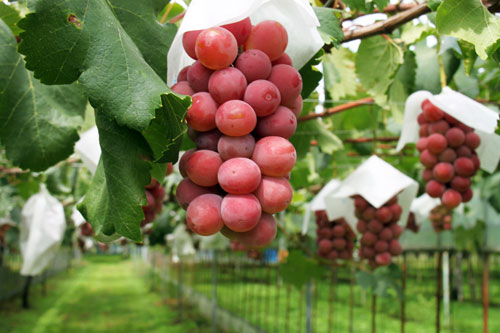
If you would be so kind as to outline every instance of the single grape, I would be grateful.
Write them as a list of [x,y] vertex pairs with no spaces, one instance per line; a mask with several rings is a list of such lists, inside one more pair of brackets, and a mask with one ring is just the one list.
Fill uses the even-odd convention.
[[221,211],[221,215],[225,225],[230,229],[237,232],[245,232],[254,228],[260,220],[261,214],[261,206],[256,197],[252,194],[228,194],[222,199]]
[[388,206],[392,213],[392,221],[395,222],[399,221],[400,218],[402,213],[402,208],[399,204],[395,203]]
[[441,162],[434,166],[433,171],[433,177],[438,181],[443,184],[448,182],[451,181],[454,176],[454,169],[452,165],[453,164],[442,162]]
[[296,151],[292,144],[287,140],[283,138],[275,136],[269,136],[261,139],[256,143],[252,156],[252,160],[256,162],[260,169],[263,175],[277,177],[282,177],[289,173],[292,169],[296,160]]
[[385,253],[380,253],[375,256],[375,261],[377,265],[384,266],[390,265],[392,258],[390,253],[388,252],[383,252]]
[[375,218],[377,210],[373,207],[367,207],[364,211],[362,215],[362,216],[365,221],[369,221]]
[[462,201],[462,197],[459,192],[456,191],[452,189],[447,189],[443,194],[441,198],[442,204],[446,207],[450,209],[452,209],[458,206]]
[[480,146],[480,138],[477,134],[473,132],[470,132],[466,134],[465,139],[465,143],[467,146],[468,147],[473,150]]
[[354,204],[355,208],[362,210],[363,210],[369,206],[369,203],[362,197],[358,195],[354,197],[353,196]]
[[462,202],[468,202],[472,199],[473,195],[471,188],[469,188],[464,191],[464,192],[461,193],[462,197]]
[[283,106],[279,106],[277,110],[269,116],[260,118],[255,129],[255,133],[260,137],[273,136],[271,135],[282,137],[288,139],[294,134],[297,126],[297,120],[295,116],[291,110]]
[[287,53],[283,53],[280,57],[272,62],[272,65],[285,64],[291,66],[292,66],[292,60],[288,54]]
[[211,130],[216,127],[215,122],[215,115],[218,108],[218,104],[214,100],[209,93],[205,92],[200,92],[192,95],[192,105],[188,110],[185,117],[188,124],[191,128],[197,131],[203,132]]
[[218,183],[217,178],[217,174],[219,169],[223,162],[218,153],[208,150],[197,150],[191,154],[187,163],[187,167],[186,169],[188,177],[196,184],[202,186],[213,186]]
[[465,141],[465,134],[460,128],[454,127],[448,130],[445,135],[447,140],[450,147],[455,148],[460,147]]
[[427,120],[429,122],[435,122],[441,120],[444,116],[445,113],[440,109],[434,105],[427,99],[422,103],[422,108],[424,116]]
[[256,49],[252,49],[244,52],[240,55],[236,61],[235,66],[238,69],[244,74],[249,84],[250,83],[256,80],[264,80],[268,78],[271,72],[272,66],[268,56],[263,52]]
[[187,73],[187,79],[190,85],[194,91],[199,92],[208,92],[208,83],[211,76],[213,72],[212,70],[207,68],[200,63],[202,62],[196,61],[190,67]]
[[379,238],[382,240],[388,241],[392,239],[393,239],[394,235],[392,228],[393,227],[385,227],[379,234]]
[[216,71],[211,76],[208,85],[208,89],[210,94],[217,103],[221,104],[229,100],[242,99],[247,88],[247,80],[241,71],[233,67],[229,67]]
[[377,236],[373,233],[369,231],[368,231],[364,233],[361,239],[361,244],[367,246],[374,245],[377,240]]
[[189,178],[186,178],[181,181],[177,187],[176,192],[176,200],[179,205],[185,210],[193,200],[199,196],[205,194],[215,193],[215,189],[213,188],[199,186],[192,182]]
[[345,234],[346,236],[346,230],[343,225],[336,225],[331,229],[332,231],[333,236],[339,238],[344,237]]
[[441,196],[445,190],[445,186],[437,181],[435,180],[430,180],[426,185],[426,191],[428,195],[434,198],[438,198],[441,197]]
[[242,157],[251,158],[255,145],[255,140],[253,136],[249,134],[237,137],[223,136],[219,139],[217,148],[220,155],[223,160],[228,160],[232,158],[238,157]]
[[370,221],[367,226],[369,231],[374,232],[372,233],[378,234],[384,227],[381,222],[375,219],[374,219]]
[[179,170],[182,176],[183,177],[187,177],[187,163],[190,157],[195,150],[196,149],[191,149],[187,151],[186,151],[181,157],[179,161]]
[[183,34],[183,36],[182,41],[184,49],[189,56],[190,57],[195,60],[197,60],[197,58],[195,50],[195,46],[196,40],[198,36],[201,32],[203,30],[196,30],[194,31],[188,31]]
[[466,157],[470,158],[473,156],[470,148],[464,145],[462,145],[456,149],[457,156],[460,157]]
[[425,169],[422,174],[422,180],[425,182],[427,182],[431,180],[432,179],[433,179],[432,169]]
[[384,206],[377,209],[376,213],[376,217],[380,222],[385,223],[389,223],[392,219],[392,212],[390,208],[386,206]]
[[196,146],[198,150],[209,150],[217,152],[219,138],[223,135],[217,130],[211,130],[213,131],[203,132],[199,133],[196,138],[195,141]]
[[261,248],[266,246],[270,244],[274,239],[276,235],[277,231],[277,226],[275,221],[272,215],[268,214],[262,214],[261,218],[259,222],[252,230],[238,234],[238,238],[243,244],[249,248]]
[[223,25],[221,27],[226,29],[231,32],[234,36],[237,42],[238,46],[244,45],[248,38],[251,32],[252,28],[252,26],[251,21],[249,17],[246,18],[240,21],[234,23]]
[[389,244],[387,241],[381,240],[379,240],[375,243],[374,248],[377,253],[381,253],[386,252],[389,248]]
[[402,254],[403,252],[402,246],[398,240],[394,239],[395,240],[391,240],[389,247],[389,251],[393,256],[397,256]]
[[332,236],[331,231],[329,228],[325,227],[323,228],[321,228],[317,229],[317,234],[318,238],[324,239],[328,239]]
[[303,106],[303,100],[301,95],[299,95],[292,105],[290,105],[288,106],[293,113],[298,118],[302,112]]
[[463,177],[469,177],[473,176],[476,171],[476,169],[473,161],[469,158],[464,157],[460,157],[454,162],[454,166],[456,174]]
[[420,113],[417,117],[417,121],[419,125],[427,124],[428,122],[423,113]]
[[256,80],[249,84],[244,94],[244,101],[248,103],[253,108],[255,112],[258,117],[264,117],[272,114],[277,109],[279,105],[281,100],[280,93],[277,87],[272,83],[266,80]]
[[255,192],[256,196],[260,202],[263,211],[271,214],[280,212],[287,208],[291,201],[293,196],[293,190],[288,180],[283,177],[273,177],[263,176],[259,185]]
[[450,148],[446,148],[444,151],[439,154],[438,159],[441,162],[453,163],[456,158],[457,158],[457,154],[454,149]]
[[255,162],[250,159],[238,157],[239,158],[233,158],[226,161],[220,166],[217,177],[220,185],[226,192],[233,194],[243,194],[250,193],[256,190],[261,181],[261,173],[259,168]]
[[390,226],[393,234],[393,238],[400,238],[398,237],[402,234],[403,230],[398,224],[394,224]]
[[427,137],[429,134],[428,130],[429,126],[429,124],[427,123],[422,125],[421,124],[419,131],[419,137]]
[[361,255],[360,256],[366,259],[370,259],[375,257],[376,253],[375,254],[375,249],[372,247],[362,247],[364,248],[360,248]]
[[322,239],[324,240],[319,241],[318,246],[318,252],[322,254],[326,254],[330,252],[332,250],[333,246],[333,245],[331,241],[327,239]]
[[255,128],[257,121],[256,115],[252,107],[248,103],[238,100],[230,100],[221,105],[218,109],[216,115],[216,124],[218,129],[224,134],[230,136],[242,136],[250,133]]
[[346,240],[342,238],[335,238],[332,242],[332,247],[338,250],[344,250],[346,246]]
[[438,154],[445,150],[447,146],[447,141],[445,137],[441,134],[436,133],[432,134],[428,137],[427,145],[427,148],[430,152],[434,154]]
[[459,176],[455,176],[452,180],[451,183],[451,188],[459,192],[464,192],[471,187],[471,180],[468,178]]
[[200,235],[207,236],[215,234],[223,228],[224,224],[221,215],[221,207],[222,199],[220,196],[213,194],[203,194],[194,199],[189,205],[187,210],[186,217],[188,227],[194,232]]
[[359,220],[356,225],[356,229],[359,233],[363,233],[367,231],[367,223],[365,221],[361,220]]
[[186,81],[187,81],[187,73],[189,69],[190,66],[186,66],[179,72],[177,78],[177,82]]
[[180,81],[172,86],[170,89],[174,92],[181,95],[187,95],[191,96],[196,93],[195,92],[191,87],[187,81]]
[[427,150],[427,141],[428,141],[427,137],[421,137],[417,142],[416,147],[419,152],[423,152],[426,148]]
[[436,155],[433,154],[427,149],[420,154],[420,161],[424,166],[428,168],[432,168],[434,165],[438,163],[438,159]]
[[281,96],[281,104],[286,105],[293,105],[296,99],[300,94],[302,90],[303,84],[302,79],[299,72],[291,66],[285,65],[277,65],[272,67],[271,73],[268,79],[271,82],[275,84],[279,91]]
[[268,20],[267,21],[263,21],[253,27],[249,37],[245,45],[245,50],[254,49],[259,49],[268,55],[271,61],[276,60],[282,56],[288,44],[288,36],[286,30],[278,21]]
[[195,49],[198,60],[206,67],[213,70],[219,70],[230,66],[236,58],[238,53],[238,44],[233,34],[225,28],[219,27],[214,27],[203,30],[196,39]]

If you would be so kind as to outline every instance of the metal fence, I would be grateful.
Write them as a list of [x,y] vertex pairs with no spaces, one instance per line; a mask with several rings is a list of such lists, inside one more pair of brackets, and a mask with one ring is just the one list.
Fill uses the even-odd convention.
[[247,258],[243,253],[209,251],[175,261],[162,251],[142,247],[135,250],[136,265],[147,265],[148,278],[152,288],[161,293],[164,299],[178,308],[180,319],[194,309],[212,323],[213,331],[238,332],[449,332],[487,332],[489,327],[489,332],[500,332],[500,321],[496,320],[500,315],[500,256],[495,254],[478,256],[460,252],[416,252],[406,253],[395,261],[403,271],[399,282],[403,293],[402,298],[394,294],[384,297],[375,296],[370,290],[361,289],[356,281],[356,268],[351,265],[339,267],[327,267],[321,279],[311,281],[299,287],[286,283],[280,271],[280,264]]
[[[26,279],[26,277],[20,275],[20,271],[22,264],[22,259],[20,254],[16,253],[12,253],[4,252],[0,267],[0,302],[22,294]],[[52,276],[68,269],[71,267],[72,255],[71,249],[66,249],[66,248],[59,251],[49,267],[41,274],[32,278],[31,285],[40,284],[45,285],[45,281]]]

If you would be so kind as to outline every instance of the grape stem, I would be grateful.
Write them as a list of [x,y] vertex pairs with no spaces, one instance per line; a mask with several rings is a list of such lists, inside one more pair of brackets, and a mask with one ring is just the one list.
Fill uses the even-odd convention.
[[301,122],[319,118],[330,116],[334,114],[339,113],[343,111],[367,104],[373,104],[373,97],[367,97],[369,98],[364,98],[343,104],[328,109],[323,112],[319,113],[308,114],[298,118],[298,122]]

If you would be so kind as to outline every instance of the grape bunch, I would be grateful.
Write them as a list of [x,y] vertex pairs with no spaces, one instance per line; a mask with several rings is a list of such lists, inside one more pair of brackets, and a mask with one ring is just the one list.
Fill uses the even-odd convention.
[[318,256],[332,260],[339,259],[352,259],[356,236],[343,217],[342,218],[329,222],[327,215],[325,210],[315,211],[316,223],[317,227],[316,231],[317,235]]
[[418,117],[418,122],[420,126],[419,134],[420,138],[417,143],[417,148],[420,152],[420,161],[425,167],[422,177],[426,185],[426,191],[429,196],[436,198],[440,198],[443,205],[451,210],[456,207],[462,202],[467,202],[471,200],[473,194],[471,188],[471,178],[479,170],[480,162],[475,150],[480,145],[480,138],[473,129],[462,123],[432,104],[428,99],[422,103],[422,112]]
[[439,205],[430,211],[429,218],[435,231],[436,232],[440,232],[444,230],[451,230],[452,226],[452,220],[451,209],[443,205]]
[[147,205],[142,207],[145,217],[143,221],[140,222],[142,227],[154,221],[156,214],[162,212],[163,201],[165,194],[165,190],[163,186],[156,180],[152,179],[150,184],[145,187],[146,191],[145,190],[147,201]]
[[196,143],[196,148],[186,152],[179,161],[179,169],[184,178],[177,187],[176,198],[179,204],[187,210],[186,218],[189,228],[199,235],[212,235],[220,231],[228,238],[239,241],[248,248],[260,248],[269,244],[275,237],[277,229],[273,214],[282,211],[290,204],[293,193],[289,180],[289,174],[296,161],[296,151],[288,140],[296,130],[298,116],[302,109],[302,80],[298,71],[292,67],[291,58],[284,52],[288,42],[287,32],[279,22],[268,20],[252,26],[250,18],[235,23],[206,29],[202,31],[188,31],[183,36],[183,45],[187,54],[196,61],[191,65],[182,69],[172,90],[177,93],[192,95],[192,105],[188,110],[185,118],[188,125],[188,136]]
[[360,241],[359,255],[361,258],[369,260],[369,264],[373,267],[389,265],[393,256],[397,256],[401,254],[403,250],[398,240],[403,230],[397,223],[403,210],[397,201],[397,196],[394,197],[381,207],[377,209],[362,197],[358,195],[353,197],[354,201],[356,216],[359,220],[355,228],[363,235]]

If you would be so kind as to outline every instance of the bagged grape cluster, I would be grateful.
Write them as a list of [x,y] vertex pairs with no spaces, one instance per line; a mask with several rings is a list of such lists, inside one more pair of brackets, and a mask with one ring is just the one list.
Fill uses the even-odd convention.
[[393,256],[397,256],[401,254],[403,250],[398,240],[403,230],[397,223],[402,213],[402,209],[398,202],[397,196],[394,197],[381,207],[377,209],[362,197],[357,195],[353,197],[354,201],[356,218],[360,219],[355,227],[362,236],[360,242],[359,254],[360,258],[367,259],[372,267],[385,266],[390,264]]
[[317,227],[316,231],[317,237],[318,255],[321,257],[332,260],[339,259],[352,259],[356,236],[353,230],[349,226],[344,218],[337,219],[330,222],[325,211],[321,210],[315,212],[316,223]]
[[422,177],[426,185],[426,191],[429,196],[441,199],[442,204],[447,208],[452,209],[456,207],[462,202],[467,202],[471,200],[473,194],[471,188],[471,177],[475,175],[481,165],[475,150],[480,144],[480,137],[469,127],[449,115],[434,105],[427,99],[422,104],[422,112],[418,117],[420,139],[417,143],[417,148],[420,152],[420,161],[425,167]]
[[435,232],[440,232],[446,230],[452,230],[452,220],[451,209],[450,209],[443,205],[439,205],[430,211],[429,218]]
[[250,18],[238,22],[201,31],[188,31],[183,36],[183,45],[187,55],[196,60],[192,65],[182,69],[172,91],[192,96],[192,105],[187,112],[188,135],[196,143],[196,148],[185,153],[179,161],[180,172],[184,178],[178,186],[176,196],[178,203],[187,210],[187,223],[190,229],[199,235],[212,235],[220,231],[228,238],[237,240],[248,248],[261,248],[272,242],[276,234],[276,223],[272,215],[285,209],[290,203],[293,193],[288,178],[296,160],[296,151],[288,140],[296,130],[298,116],[302,109],[302,80],[298,71],[293,68],[290,57],[284,52],[288,42],[287,32],[279,22],[268,20],[252,26]]

